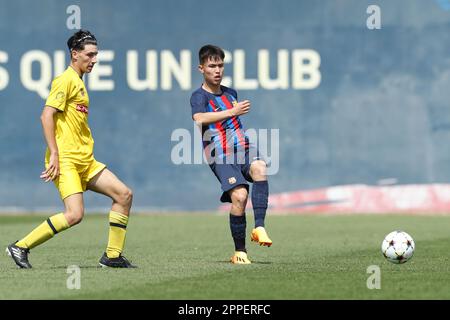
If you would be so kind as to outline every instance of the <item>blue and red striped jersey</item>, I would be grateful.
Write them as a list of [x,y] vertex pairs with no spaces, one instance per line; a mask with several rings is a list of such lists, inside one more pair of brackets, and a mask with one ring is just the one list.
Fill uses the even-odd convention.
[[[222,121],[202,126],[202,136],[204,137],[203,146],[205,148],[213,142],[214,152],[212,154],[216,156],[227,155],[238,150],[244,150],[248,148],[249,144],[249,140],[245,133],[242,123],[238,116],[236,116]],[[221,85],[221,94],[213,94],[205,90],[201,87],[192,93],[190,101],[192,109],[192,114],[208,112],[218,112],[233,108],[237,101],[237,92],[233,89]]]

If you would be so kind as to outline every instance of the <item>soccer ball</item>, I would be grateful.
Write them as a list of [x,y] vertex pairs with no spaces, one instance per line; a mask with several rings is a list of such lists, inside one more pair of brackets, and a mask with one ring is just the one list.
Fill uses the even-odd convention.
[[415,249],[415,245],[414,241],[410,235],[403,231],[393,231],[386,236],[383,241],[381,247],[382,252],[385,258],[390,262],[397,264],[402,264],[410,260],[413,255]]

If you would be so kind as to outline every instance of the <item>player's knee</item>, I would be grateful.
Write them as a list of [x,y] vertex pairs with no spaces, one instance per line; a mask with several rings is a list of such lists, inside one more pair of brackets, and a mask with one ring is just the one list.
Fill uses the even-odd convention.
[[74,209],[66,211],[65,216],[69,225],[72,226],[73,226],[81,222],[84,216],[84,210],[82,207],[81,209],[73,210]]
[[267,170],[266,169],[266,164],[265,162],[261,160],[256,160],[258,161],[253,162],[250,169],[250,174],[253,179],[253,180],[258,181],[265,180],[267,179],[266,174]]
[[245,207],[248,197],[248,193],[246,189],[245,188],[241,188],[233,191],[231,197],[233,204],[241,206],[241,207]]
[[133,198],[133,191],[129,188],[127,188],[127,190],[125,194],[125,197],[128,204],[131,205]]
[[131,206],[132,201],[133,197],[133,193],[131,189],[127,187],[122,190],[118,196],[117,202],[122,205],[125,206]]
[[261,160],[256,160],[258,161],[254,161],[251,166],[251,170],[252,176],[262,177],[266,177],[267,167],[265,162]]

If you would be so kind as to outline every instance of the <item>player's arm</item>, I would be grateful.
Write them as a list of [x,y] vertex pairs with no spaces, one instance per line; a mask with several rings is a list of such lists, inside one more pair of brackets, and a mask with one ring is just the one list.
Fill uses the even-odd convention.
[[226,110],[218,112],[201,112],[193,114],[193,119],[196,123],[200,123],[204,125],[208,125],[212,123],[223,121],[235,116],[239,116],[248,113],[250,110],[250,101],[246,100],[238,103],[231,109]]
[[54,79],[52,83],[50,92],[41,115],[41,121],[44,135],[50,154],[48,166],[46,170],[42,172],[40,177],[46,182],[57,179],[60,173],[59,162],[59,152],[55,135],[55,115],[58,111],[63,112],[65,111],[67,99],[70,95],[70,81],[67,77],[61,76]]
[[46,182],[51,180],[55,180],[59,175],[59,154],[58,147],[56,142],[55,133],[55,121],[54,116],[59,110],[49,106],[45,106],[41,115],[41,121],[43,129],[44,136],[50,153],[49,164],[48,168],[42,172],[40,177]]

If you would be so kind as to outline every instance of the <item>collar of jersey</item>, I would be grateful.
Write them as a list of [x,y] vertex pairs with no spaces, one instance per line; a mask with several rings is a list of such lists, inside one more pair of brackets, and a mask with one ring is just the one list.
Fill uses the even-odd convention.
[[73,67],[69,65],[68,68],[69,69],[79,78],[82,79],[82,77],[75,71]]

